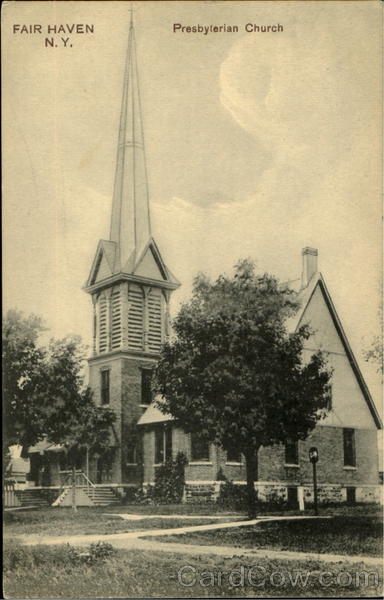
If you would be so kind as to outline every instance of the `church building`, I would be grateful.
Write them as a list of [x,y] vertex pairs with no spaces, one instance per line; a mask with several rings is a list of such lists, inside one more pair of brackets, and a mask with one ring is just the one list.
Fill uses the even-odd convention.
[[[125,67],[109,240],[99,240],[85,290],[91,296],[93,311],[93,352],[89,362],[89,382],[96,404],[114,409],[117,417],[111,436],[110,452],[105,456],[88,456],[86,465],[79,465],[89,485],[110,490],[123,497],[133,488],[153,484],[157,467],[181,451],[187,456],[185,501],[215,500],[219,492],[221,476],[243,485],[246,479],[244,458],[236,452],[229,454],[213,445],[200,440],[198,434],[186,434],[174,419],[158,409],[151,390],[151,379],[162,345],[170,334],[170,301],[172,293],[180,284],[165,262],[152,234],[150,216],[150,203],[136,55],[134,26],[131,21]],[[260,499],[280,498],[296,504],[298,497],[313,500],[312,467],[308,458],[309,447],[316,446],[319,454],[318,470],[319,501],[375,502],[380,500],[377,430],[381,428],[380,418],[352,351],[319,268],[317,249],[303,248],[301,283],[297,291],[301,304],[300,310],[287,324],[291,332],[308,322],[314,332],[306,342],[305,353],[310,355],[320,348],[326,352],[332,369],[332,405],[328,416],[318,424],[307,440],[259,449],[259,480],[256,484]],[[29,454],[60,453],[61,448],[46,444],[43,450],[40,443]],[[54,503],[69,501],[64,492]]]
[[[157,466],[180,451],[184,452],[190,462],[186,465],[187,499],[213,498],[217,492],[218,470],[234,482],[245,482],[245,464],[240,454],[228,455],[213,445],[201,442],[197,435],[186,434],[171,417],[161,413],[151,395],[150,380],[162,344],[169,334],[169,305],[171,293],[180,285],[165,263],[152,235],[150,220],[150,207],[133,24],[131,22],[124,79],[110,235],[110,240],[100,240],[86,286],[93,303],[93,355],[89,362],[91,387],[98,403],[112,407],[119,416],[115,430],[115,447],[108,460],[95,465],[93,475],[98,483],[110,482],[128,486],[153,483]],[[307,497],[311,497],[312,468],[308,458],[308,447],[316,445],[319,452],[318,470],[320,499],[360,501],[373,501],[379,498],[377,429],[381,427],[379,416],[348,342],[322,275],[318,270],[316,249],[305,247],[300,291],[301,309],[288,325],[292,331],[305,322],[310,323],[314,333],[307,342],[307,354],[321,348],[327,352],[334,374],[332,382],[333,396],[331,411],[304,442],[260,449],[258,490],[260,498],[275,493],[284,498],[295,497],[298,487],[302,487]]]

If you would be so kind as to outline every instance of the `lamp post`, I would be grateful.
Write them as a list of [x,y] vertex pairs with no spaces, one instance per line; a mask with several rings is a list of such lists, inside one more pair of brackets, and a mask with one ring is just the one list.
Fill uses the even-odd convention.
[[313,468],[313,478],[314,500],[314,510],[316,517],[318,514],[318,504],[317,481],[317,474],[316,465],[318,461],[319,456],[318,455],[318,451],[316,447],[311,447],[309,450],[309,459],[312,464]]

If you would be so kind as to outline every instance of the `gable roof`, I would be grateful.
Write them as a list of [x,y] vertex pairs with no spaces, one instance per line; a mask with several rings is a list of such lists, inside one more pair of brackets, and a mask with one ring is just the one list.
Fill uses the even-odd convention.
[[153,260],[156,266],[159,273],[160,277],[165,280],[179,285],[180,283],[172,274],[164,262],[161,256],[160,251],[153,237],[151,237],[140,255],[137,260],[133,270],[134,274],[146,276],[146,272],[140,273],[140,267],[144,267],[146,259],[149,257]]
[[107,277],[112,276],[113,272],[114,274],[116,255],[117,245],[115,242],[101,239],[98,244],[95,256],[92,265],[88,279],[86,283],[86,287],[90,286],[97,282],[97,280],[101,264],[102,264],[103,260],[107,271]]
[[158,407],[159,403],[162,403],[162,395],[157,395],[152,402],[148,407],[140,418],[137,424],[142,425],[162,423],[175,420],[173,416],[169,414],[162,413]]
[[152,235],[140,254],[136,256],[136,250],[133,251],[124,265],[120,265],[119,249],[117,243],[109,240],[100,240],[98,244],[95,256],[92,265],[89,276],[84,286],[87,291],[95,286],[104,286],[112,277],[115,279],[120,275],[124,278],[135,280],[141,279],[150,282],[161,282],[170,289],[176,289],[181,284],[174,276],[161,257],[160,251]]
[[303,323],[305,312],[317,288],[319,288],[322,294],[343,347],[349,362],[368,407],[377,428],[382,429],[382,422],[376,407],[349,343],[346,335],[322,275],[320,272],[316,272],[312,277],[307,287],[299,291],[298,295],[301,305],[299,309],[295,315],[288,319],[286,323],[288,332],[291,333],[295,332]]

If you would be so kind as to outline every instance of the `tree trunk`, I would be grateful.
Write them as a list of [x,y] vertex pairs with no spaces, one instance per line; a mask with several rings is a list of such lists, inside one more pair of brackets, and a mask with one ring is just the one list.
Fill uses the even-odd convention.
[[246,468],[247,486],[247,492],[248,514],[249,519],[254,519],[256,516],[256,500],[257,500],[254,483],[258,478],[258,448],[255,452],[250,452],[245,455]]
[[72,468],[72,510],[76,512],[77,511],[76,500],[76,468],[75,463]]

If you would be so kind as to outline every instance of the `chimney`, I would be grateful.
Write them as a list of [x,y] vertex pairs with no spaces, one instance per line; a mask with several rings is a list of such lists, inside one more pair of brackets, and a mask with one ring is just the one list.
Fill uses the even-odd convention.
[[318,269],[317,264],[318,250],[314,248],[306,247],[302,249],[303,262],[302,275],[302,288],[307,287],[311,279]]

